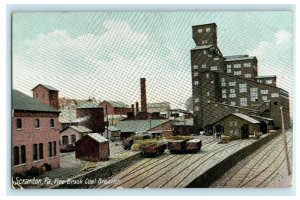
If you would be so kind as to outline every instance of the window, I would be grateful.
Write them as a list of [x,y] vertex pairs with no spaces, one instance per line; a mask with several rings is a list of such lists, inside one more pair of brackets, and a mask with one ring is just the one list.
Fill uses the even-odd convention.
[[274,105],[277,106],[277,102],[275,100]]
[[218,67],[217,66],[213,66],[212,65],[211,70],[216,71],[214,70],[218,70]]
[[222,94],[226,94],[226,89],[222,89]]
[[194,77],[197,77],[198,76],[198,72],[195,72],[194,75]]
[[229,82],[229,86],[236,86],[236,82]]
[[198,85],[199,83],[199,81],[194,81],[194,85]]
[[227,69],[231,69],[231,64],[227,64],[226,67],[227,65]]
[[250,100],[253,102],[258,101],[258,89],[256,88],[250,88]]
[[227,69],[227,73],[231,73],[232,72],[231,69]]
[[198,65],[194,65],[193,68],[194,69],[198,69]]
[[250,74],[244,74],[244,77],[247,78],[251,78],[252,75]]
[[271,93],[271,97],[279,97],[279,94],[277,93]]
[[206,55],[206,50],[205,51],[204,49],[203,54]]
[[236,97],[236,93],[232,93],[230,94],[229,95],[230,98],[235,98]]
[[266,80],[265,83],[268,84],[272,84],[272,80]]
[[198,30],[198,33],[202,33],[202,29],[200,27]]
[[221,80],[220,78],[221,82],[225,82],[225,78],[221,78]]
[[208,54],[208,57],[212,57],[212,55],[210,54]]
[[199,106],[195,106],[195,111],[199,111],[199,109],[200,111]]
[[235,64],[232,66],[236,69],[241,68],[241,64]]
[[19,117],[16,121],[16,127],[17,129],[21,129],[22,127],[22,121]]
[[43,143],[39,143],[39,159],[43,159]]
[[231,101],[230,104],[231,106],[235,106],[236,104],[236,102],[235,101]]
[[212,80],[211,82],[213,85],[214,81],[214,80]]
[[18,165],[19,163],[19,147],[15,146],[13,149],[14,153],[14,165]]
[[222,94],[222,98],[226,98],[226,94]]
[[210,92],[207,92],[207,96],[210,96]]
[[76,135],[74,133],[72,136],[71,134],[71,139],[72,143],[75,143],[76,141]]
[[22,145],[21,148],[21,163],[26,163],[26,150],[25,145]]
[[34,123],[34,127],[37,128],[41,127],[40,126],[40,124],[39,119],[35,119]]
[[55,124],[54,123],[54,119],[50,119],[50,127],[53,128],[54,128]]
[[33,144],[33,160],[37,160],[38,158],[37,148],[37,144]]
[[194,101],[195,103],[199,102],[199,98],[195,98]]
[[202,69],[205,69],[206,68],[206,64],[202,64]]
[[247,98],[240,98],[240,106],[247,106]]
[[52,157],[52,142],[48,142],[48,157]]
[[206,28],[206,32],[210,32],[210,28]]
[[62,137],[63,141],[63,145],[68,145],[69,144],[68,140],[68,136],[64,136]]
[[251,63],[244,63],[244,65],[243,63],[244,67],[251,67]]
[[214,60],[219,60],[219,57],[215,57]]
[[207,44],[207,40],[202,40],[202,44]]
[[262,83],[262,80],[257,80],[258,83]]
[[245,83],[243,84],[239,84],[239,91],[240,93],[244,93],[247,92],[247,84]]
[[265,101],[269,100],[268,99],[268,97],[266,96],[262,96],[262,100]]
[[234,71],[234,75],[241,75],[241,71],[240,70],[238,71]]
[[222,86],[226,86],[226,82],[222,82],[221,85]]
[[53,144],[53,156],[56,156],[57,155],[56,150],[56,141],[54,141]]
[[206,78],[209,78],[209,73],[206,73]]
[[261,94],[268,94],[268,90],[261,90]]

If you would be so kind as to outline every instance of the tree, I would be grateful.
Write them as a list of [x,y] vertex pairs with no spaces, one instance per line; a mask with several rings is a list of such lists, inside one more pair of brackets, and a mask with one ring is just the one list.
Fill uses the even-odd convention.
[[190,97],[186,100],[185,104],[187,112],[188,111],[193,111],[193,99],[194,98]]

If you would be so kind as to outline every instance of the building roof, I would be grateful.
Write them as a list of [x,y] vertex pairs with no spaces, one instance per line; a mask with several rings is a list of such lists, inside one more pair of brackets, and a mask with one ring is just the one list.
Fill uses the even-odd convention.
[[108,129],[110,131],[120,131],[120,129],[115,126],[109,126]]
[[87,136],[91,138],[97,142],[100,143],[107,142],[108,141],[107,138],[106,139],[103,135],[102,137],[99,133],[90,133],[85,136],[86,137]]
[[208,23],[206,24],[194,25],[191,27],[196,27],[203,26],[212,25],[217,26],[216,23]]
[[118,101],[105,101],[108,102],[110,104],[111,104],[112,107],[117,108],[129,108],[129,105],[125,104],[124,102]]
[[60,91],[55,88],[49,85],[41,84],[39,84],[32,89],[33,90],[40,85],[45,87],[46,88],[51,91]]
[[263,120],[272,121],[273,121],[273,119],[265,117],[254,115],[250,115],[250,117],[251,117]]
[[207,49],[213,46],[214,45],[200,45],[202,46],[197,46],[190,50],[198,50],[203,49]]
[[71,126],[69,127],[80,133],[84,133],[91,132],[93,131],[88,128],[84,126]]
[[100,108],[100,106],[96,103],[92,101],[86,101],[85,103],[81,104],[78,108],[82,109],[83,108]]
[[256,58],[255,56],[243,55],[235,55],[231,56],[224,56],[225,60],[226,61],[234,61],[243,60],[247,60]]
[[245,120],[251,123],[255,124],[260,123],[260,122],[248,116],[241,113],[232,113],[229,115],[233,115]]
[[121,130],[121,132],[138,132],[147,131],[151,129],[167,122],[171,120],[168,119],[156,119],[152,120],[130,120],[120,121],[115,127]]
[[13,90],[12,99],[12,108],[15,110],[29,111],[46,112],[52,112],[59,113],[60,111],[53,108],[47,105],[42,103],[36,99],[33,98],[17,90]]
[[254,77],[257,79],[264,78],[276,78],[276,75],[268,75],[266,76],[258,76]]
[[159,103],[148,103],[147,106],[149,108],[166,107],[169,107],[170,105],[170,103],[168,102],[161,102]]

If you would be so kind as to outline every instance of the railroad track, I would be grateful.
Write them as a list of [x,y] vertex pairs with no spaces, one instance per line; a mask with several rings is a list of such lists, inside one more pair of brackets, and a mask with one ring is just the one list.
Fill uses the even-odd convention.
[[[145,159],[141,162],[137,163],[116,175],[111,177],[109,180],[113,179],[122,180],[118,183],[110,184],[103,184],[97,185],[97,188],[127,187],[125,188],[136,187],[169,187],[168,183],[172,182],[172,187],[182,185],[184,179],[192,174],[193,170],[197,169],[204,163],[213,157],[224,151],[231,151],[233,152],[240,148],[241,142],[239,141],[234,141],[226,145],[220,145],[213,141],[208,139],[204,143],[202,151],[198,154],[174,155],[165,155],[158,158],[152,159]],[[175,176],[170,176],[170,174],[174,174]],[[177,176],[177,175],[181,174],[178,178]],[[235,146],[235,148],[231,148]]]
[[[283,134],[281,136],[272,141],[260,148],[254,153],[249,156],[236,165],[235,167],[231,169],[221,178],[211,185],[211,187],[260,187],[268,179],[270,175],[274,174],[278,169],[285,161],[281,161],[283,156],[285,156],[284,150],[283,139]],[[273,166],[275,162],[281,162],[279,166],[274,170],[270,173],[269,170],[270,166]],[[288,138],[288,145],[291,145],[292,141],[292,137],[289,133]],[[260,177],[264,177],[263,179]]]

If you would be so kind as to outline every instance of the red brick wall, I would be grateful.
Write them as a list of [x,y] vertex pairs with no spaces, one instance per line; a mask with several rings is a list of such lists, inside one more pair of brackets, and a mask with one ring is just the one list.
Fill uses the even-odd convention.
[[[131,108],[115,108],[109,103],[105,101],[104,101],[100,103],[100,105],[103,109],[104,111],[104,115],[127,115],[127,112],[131,112],[132,111]],[[107,107],[107,114],[106,111],[106,105]]]
[[33,98],[34,98],[47,105],[52,107],[56,109],[59,109],[58,92],[59,91],[49,91],[48,89],[41,85],[39,85],[33,89]]
[[165,123],[153,128],[150,130],[148,131],[162,131],[162,136],[167,137],[172,135],[173,133],[172,128],[173,130],[171,120],[166,122]]
[[81,118],[84,117],[89,116],[89,119],[85,121],[81,122],[79,122],[79,124],[85,126],[95,132],[99,133],[104,131],[105,130],[104,123],[104,117],[103,108],[91,108],[89,109],[85,108],[77,108],[77,118]]
[[[68,136],[68,141],[69,143],[67,144],[73,144],[80,139],[81,138],[81,134],[76,131],[73,129],[69,127],[69,128],[66,129],[61,132],[60,133],[60,143],[61,145],[59,146],[63,147],[67,145],[63,145],[63,136]],[[76,141],[74,143],[72,142],[72,138],[71,135],[75,135],[76,137]]]
[[127,115],[127,113],[132,111],[132,109],[130,108],[114,108],[114,114],[117,115]]
[[[14,112],[12,122],[12,149],[11,153],[12,157],[12,168],[13,174],[20,173],[24,173],[32,167],[40,167],[46,163],[50,164],[53,169],[59,167],[59,129],[58,114],[52,113],[34,113]],[[20,158],[21,161],[21,146],[25,144],[26,152],[26,163],[14,166],[14,161],[13,148],[18,145]],[[43,143],[43,159],[41,160],[33,161],[33,144],[39,145],[39,143]],[[56,141],[56,156],[48,158],[48,142],[53,142]],[[19,130],[17,130],[16,125],[16,121],[19,117],[22,121],[22,128]],[[40,129],[35,129],[34,125],[34,121],[37,117],[40,121]],[[54,119],[54,128],[50,128],[50,119]]]

